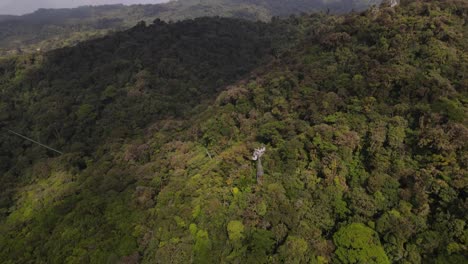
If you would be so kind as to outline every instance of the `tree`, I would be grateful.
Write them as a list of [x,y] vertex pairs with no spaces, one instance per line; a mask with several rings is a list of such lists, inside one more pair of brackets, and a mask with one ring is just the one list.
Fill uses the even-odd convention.
[[195,243],[193,247],[194,255],[194,259],[195,259],[197,263],[210,263],[212,255],[211,257],[210,251],[212,247],[212,244],[207,231],[203,230],[199,230],[196,235],[195,238]]
[[282,259],[285,263],[302,263],[307,262],[306,259],[307,255],[308,245],[306,241],[302,238],[297,236],[288,236],[288,237],[284,245],[280,247],[279,252]]
[[353,223],[343,227],[333,236],[333,240],[337,248],[335,252],[336,262],[345,264],[352,263],[385,264],[390,262],[385,252],[380,243],[379,237],[375,231],[368,227],[360,223]]
[[244,229],[244,225],[239,221],[230,221],[227,226],[228,235],[230,240],[234,242],[239,242],[243,239],[244,235],[243,236]]
[[261,158],[266,150],[265,146],[261,148],[255,149],[254,153],[253,154],[252,160],[257,161],[257,183],[260,184],[262,183],[262,178],[264,174],[264,172],[263,167],[261,162]]

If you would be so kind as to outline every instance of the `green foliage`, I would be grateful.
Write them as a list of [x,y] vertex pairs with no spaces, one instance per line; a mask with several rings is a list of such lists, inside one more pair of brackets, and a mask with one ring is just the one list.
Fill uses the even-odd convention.
[[386,255],[384,250],[381,246],[377,233],[369,227],[359,223],[354,223],[341,228],[333,235],[333,240],[337,248],[335,252],[337,262],[342,263],[390,263]]
[[78,119],[80,120],[89,119],[94,119],[95,117],[93,106],[88,104],[84,104],[79,107],[76,114]]
[[195,239],[195,243],[193,248],[194,252],[194,258],[196,263],[210,263],[212,259],[211,250],[212,244],[207,231],[201,230],[199,230],[196,235]]
[[244,225],[239,221],[230,221],[227,226],[228,235],[230,240],[234,242],[238,242],[242,240],[244,237],[243,233],[244,231]]
[[[26,55],[0,60],[0,120],[5,127],[20,132],[63,151],[61,157],[8,133],[0,133],[0,263],[219,263],[463,263],[467,256],[466,191],[467,183],[466,72],[468,68],[466,26],[467,2],[459,0],[437,1],[401,1],[400,7],[375,9],[343,15],[312,14],[274,20],[270,23],[217,18],[205,18],[172,23],[157,21],[75,46],[39,55]],[[263,143],[267,150],[262,158],[265,174],[262,185],[256,183],[252,150]]]
[[274,239],[274,235],[270,231],[261,229],[255,229],[251,235],[249,242],[249,246],[248,261],[252,263],[267,263],[276,243]]
[[288,236],[288,237],[285,243],[279,250],[282,257],[282,260],[286,263],[302,263],[308,259],[309,258],[305,255],[308,249],[308,244],[303,238],[295,236]]
[[466,108],[463,107],[463,105],[456,101],[451,100],[446,98],[440,98],[438,102],[437,102],[433,105],[433,109],[438,112],[445,115],[451,120],[458,122],[462,122],[465,118]]

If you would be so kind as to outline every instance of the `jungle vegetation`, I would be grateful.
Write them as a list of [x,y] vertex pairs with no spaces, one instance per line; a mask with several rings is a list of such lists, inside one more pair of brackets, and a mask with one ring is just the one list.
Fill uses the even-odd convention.
[[[17,55],[0,60],[0,125],[65,152],[62,156],[5,132],[0,133],[0,263],[402,263],[458,264],[467,262],[468,160],[467,97],[468,87],[468,4],[465,0],[415,1],[404,0],[393,9],[387,5],[347,14],[312,13],[264,22],[219,17],[191,19],[172,23],[157,20],[74,46],[43,53]],[[263,180],[257,183],[253,151],[263,146],[267,149],[262,156]]]

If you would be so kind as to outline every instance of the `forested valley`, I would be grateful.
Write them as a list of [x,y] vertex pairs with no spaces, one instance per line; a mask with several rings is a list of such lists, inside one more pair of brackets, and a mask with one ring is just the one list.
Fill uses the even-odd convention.
[[[467,127],[468,87],[468,3],[464,0],[402,0],[392,8],[387,2],[362,11],[340,14],[323,12],[294,15],[265,22],[235,18],[207,17],[168,22],[159,19],[72,46],[41,53],[26,53],[0,59],[0,190],[0,263],[409,263],[460,264],[468,261],[468,199],[468,131]],[[264,174],[257,180],[258,160],[253,160],[252,153],[263,146],[265,150],[261,158]],[[6,129],[25,135],[64,153],[59,154],[10,133]]]

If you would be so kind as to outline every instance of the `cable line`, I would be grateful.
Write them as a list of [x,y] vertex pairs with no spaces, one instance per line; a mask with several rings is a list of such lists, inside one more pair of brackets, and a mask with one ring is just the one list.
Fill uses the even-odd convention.
[[22,138],[34,143],[50,150],[60,154],[62,154],[64,153],[53,148],[43,144],[39,142],[27,137],[16,132],[8,129],[4,129],[7,131]]

